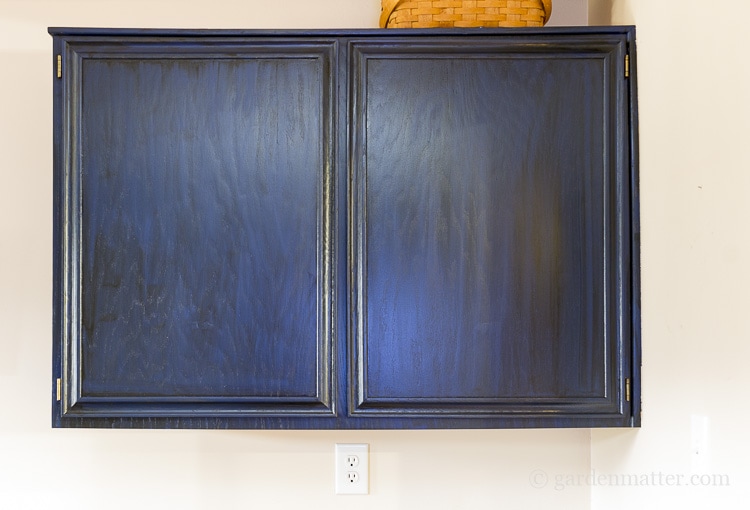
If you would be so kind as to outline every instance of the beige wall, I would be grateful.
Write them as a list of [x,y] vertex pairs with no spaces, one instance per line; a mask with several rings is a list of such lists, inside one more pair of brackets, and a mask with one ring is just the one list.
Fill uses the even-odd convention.
[[584,25],[588,24],[589,12],[589,0],[553,0],[552,5],[552,15],[548,21],[548,26],[571,26]]
[[[743,0],[722,2],[729,19],[714,19],[704,11],[706,2],[669,0],[624,0],[611,2],[613,22],[638,24],[642,149],[644,369],[643,430],[400,431],[156,431],[54,430],[50,429],[52,196],[51,175],[51,43],[46,26],[220,27],[257,28],[374,27],[378,19],[380,0],[211,0],[0,0],[0,373],[0,509],[227,508],[291,508],[572,509],[661,508],[668,500],[680,502],[679,508],[703,508],[712,500],[715,508],[738,508],[748,482],[748,414],[742,398],[750,378],[742,369],[748,356],[750,332],[743,313],[750,300],[743,292],[750,282],[748,230],[750,170],[745,140],[750,120],[747,61],[742,58],[742,21],[750,16],[750,6]],[[333,496],[333,444],[338,441],[368,442],[371,446],[371,496]],[[592,467],[597,475],[690,474],[693,469],[730,476],[731,487],[612,487],[590,482]],[[707,446],[700,457],[691,453],[692,422],[707,430]],[[539,489],[529,483],[545,473],[550,483]],[[596,15],[609,19],[609,4]]]
[[[694,0],[614,0],[612,14],[614,23],[638,25],[641,134],[643,361],[643,423],[640,432],[598,431],[592,432],[592,468],[600,473],[681,474],[687,483],[693,474],[715,475],[718,481],[728,478],[731,486],[594,487],[591,508],[613,510],[629,508],[747,508],[750,500],[750,413],[747,406],[747,392],[750,387],[750,296],[750,150],[750,65],[745,55],[750,4],[745,0],[733,0],[713,3]],[[700,447],[701,430],[706,429],[706,445]]]

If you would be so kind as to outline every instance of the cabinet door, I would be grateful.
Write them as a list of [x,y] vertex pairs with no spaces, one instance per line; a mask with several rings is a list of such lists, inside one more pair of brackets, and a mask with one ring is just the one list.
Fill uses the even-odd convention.
[[56,40],[64,64],[57,105],[56,222],[56,363],[63,367],[58,386],[62,389],[53,422],[58,426],[227,426],[227,419],[253,418],[257,427],[265,416],[334,416],[331,310],[330,187],[333,157],[332,125],[335,42],[273,39],[148,37],[70,38]]
[[360,418],[406,419],[417,425],[435,420],[445,426],[580,426],[633,424],[629,399],[632,311],[630,108],[629,82],[625,75],[626,40],[623,36],[527,37],[402,38],[357,41],[351,58],[353,142],[352,195],[352,359],[349,413]]

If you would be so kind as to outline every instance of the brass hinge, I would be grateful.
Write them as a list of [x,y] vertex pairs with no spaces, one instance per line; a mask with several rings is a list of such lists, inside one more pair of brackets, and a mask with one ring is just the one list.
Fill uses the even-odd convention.
[[625,383],[626,401],[630,403],[631,397],[631,382],[630,378],[626,378]]
[[629,54],[626,54],[625,57],[625,78],[629,78],[630,76],[630,59]]
[[60,54],[58,54],[57,57],[57,78],[61,78],[62,76],[62,58]]
[[62,390],[61,378],[57,378],[56,383],[56,400],[59,401],[61,400],[61,388]]

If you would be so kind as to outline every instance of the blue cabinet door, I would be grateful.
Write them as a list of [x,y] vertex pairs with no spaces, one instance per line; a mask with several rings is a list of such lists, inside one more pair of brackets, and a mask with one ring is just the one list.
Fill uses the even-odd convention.
[[336,44],[332,41],[181,41],[171,38],[155,41],[137,37],[117,40],[69,40],[64,43],[65,130],[59,134],[63,153],[57,169],[61,212],[57,228],[65,231],[58,262],[66,322],[60,334],[63,393],[60,420],[74,424],[81,419],[118,416],[191,418],[198,427],[224,416],[333,416],[333,372],[330,315],[330,187],[333,152],[332,115],[333,65]]
[[616,37],[583,42],[573,55],[569,38],[548,36],[544,45],[531,45],[522,38],[506,41],[468,37],[422,38],[416,43],[363,39],[352,46],[354,153],[352,170],[354,275],[351,389],[350,412],[359,417],[491,419],[513,423],[518,416],[557,424],[585,416],[626,425],[631,413],[629,392],[632,352],[632,162],[627,148],[630,135],[630,76],[625,76],[627,41]]

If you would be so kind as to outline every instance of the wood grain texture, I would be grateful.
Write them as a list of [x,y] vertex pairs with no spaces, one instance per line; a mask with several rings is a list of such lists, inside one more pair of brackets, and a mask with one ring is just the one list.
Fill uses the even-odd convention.
[[602,60],[557,60],[554,56],[544,59],[371,59],[367,65],[367,120],[366,235],[367,390],[373,397],[454,398],[507,398],[604,397],[606,344],[604,298],[606,291],[604,253],[605,221],[603,147]]
[[326,213],[331,152],[330,45],[316,48],[285,48],[283,56],[273,55],[269,48],[248,46],[242,54],[195,55],[181,46],[168,47],[165,55],[82,48],[76,100],[81,104],[78,125],[80,159],[75,167],[80,208],[72,210],[71,219],[79,224],[80,278],[79,341],[70,343],[70,359],[78,386],[72,412],[118,401],[136,414],[139,404],[154,408],[155,403],[182,405],[206,401],[206,409],[225,409],[228,401],[251,403],[252,412],[267,406],[267,412],[331,411],[331,352],[329,274]]
[[82,239],[83,314],[82,392],[86,395],[218,395],[287,395],[314,396],[316,392],[317,310],[317,223],[321,112],[298,106],[305,102],[320,105],[320,74],[315,61],[119,61],[88,61],[84,68],[83,102],[99,105],[96,109],[83,108],[82,223],[87,226]]
[[[336,31],[53,29],[55,53],[63,56],[63,79],[55,79],[55,241],[53,379],[62,378],[62,400],[53,402],[53,426],[147,428],[448,428],[633,426],[640,422],[640,337],[638,263],[637,116],[633,28],[607,27],[581,29]],[[625,80],[621,67],[626,51],[631,53],[631,77]],[[632,403],[624,399],[625,378],[632,378]]]
[[353,177],[356,278],[350,412],[360,415],[417,416],[499,415],[523,412],[556,413],[564,409],[595,413],[618,413],[621,405],[621,371],[627,342],[621,336],[620,306],[628,300],[621,269],[629,264],[621,242],[623,181],[618,177],[628,161],[615,157],[621,126],[611,120],[624,114],[620,95],[625,80],[611,74],[622,50],[618,45],[593,47],[574,55],[548,40],[544,47],[509,46],[493,47],[457,39],[422,41],[417,45],[368,41],[355,46],[353,69],[357,100],[352,116],[356,127]]

